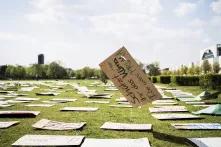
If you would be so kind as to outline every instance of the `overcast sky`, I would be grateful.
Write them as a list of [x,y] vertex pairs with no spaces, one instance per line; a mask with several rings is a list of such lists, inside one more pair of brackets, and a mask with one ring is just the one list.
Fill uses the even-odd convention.
[[125,46],[134,57],[144,63],[150,63],[155,61],[159,61],[162,68],[166,67],[170,67],[174,68],[182,64],[187,64],[199,61],[200,57],[200,50],[207,47],[221,42],[221,0],[125,0],[0,0],[0,65],[5,64],[14,64],[27,65],[37,62],[37,54],[41,53],[45,54],[46,64],[59,59],[66,67],[79,68],[86,66],[98,67],[98,64],[120,47]]

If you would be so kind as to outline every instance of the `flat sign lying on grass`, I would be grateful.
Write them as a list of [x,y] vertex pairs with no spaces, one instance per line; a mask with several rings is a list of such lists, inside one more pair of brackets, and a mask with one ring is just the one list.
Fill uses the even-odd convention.
[[0,129],[12,127],[10,126],[15,125],[19,123],[19,121],[9,121],[7,122],[0,122]]
[[55,105],[53,104],[29,104],[24,106],[31,107],[51,107]]
[[183,106],[163,106],[161,107],[150,107],[149,110],[151,113],[155,113],[168,112],[187,112],[187,109]]
[[85,101],[85,103],[90,103],[103,104],[109,104],[111,102],[109,101],[100,101],[96,100],[98,101],[94,100],[89,100],[91,101]]
[[192,142],[194,145],[194,146],[201,147],[220,147],[221,145],[221,137],[210,137],[206,138],[188,138],[188,140]]
[[109,105],[110,107],[121,108],[133,108],[132,105],[123,105],[117,104],[119,105]]
[[182,114],[172,113],[169,113],[165,114],[153,114],[151,115],[157,119],[162,120],[175,120],[190,119],[201,119],[201,117],[195,115],[189,114]]
[[155,100],[157,101],[153,101],[152,104],[155,105],[175,105],[178,103],[176,101],[172,100]]
[[150,147],[149,140],[147,138],[135,139],[95,139],[87,138],[89,139],[85,139],[85,140],[81,147]]
[[52,101],[59,102],[74,102],[78,99],[66,98],[55,98],[53,99],[52,100]]
[[84,138],[84,136],[67,136],[49,135],[26,135],[22,137],[14,143],[13,142],[12,146],[79,146],[82,142]]
[[55,121],[44,119],[42,119],[39,121],[33,125],[32,125],[34,128],[48,130],[75,130],[80,129],[86,124],[85,122],[77,123],[68,123]]
[[170,124],[177,129],[188,130],[220,130],[221,128],[221,124],[217,123],[172,123],[174,124]]
[[126,49],[126,48],[123,47],[120,49],[100,64],[100,66],[103,71],[128,100],[135,107],[144,105],[148,102],[161,98],[161,96],[157,89],[154,86],[145,74],[140,68],[139,66]]
[[31,98],[23,97],[19,97],[14,99],[17,101],[36,101],[40,99],[41,98]]
[[98,110],[98,108],[90,107],[65,107],[60,110],[62,111],[72,111],[85,112],[93,112]]
[[13,105],[5,104],[0,104],[0,108],[12,107],[11,106]]
[[37,116],[40,112],[41,111],[0,111],[0,117],[19,117],[23,118],[28,117],[33,117]]
[[150,130],[152,129],[152,125],[150,124],[136,124],[122,123],[106,122],[101,126],[102,129],[115,130],[122,130],[137,131],[145,131]]

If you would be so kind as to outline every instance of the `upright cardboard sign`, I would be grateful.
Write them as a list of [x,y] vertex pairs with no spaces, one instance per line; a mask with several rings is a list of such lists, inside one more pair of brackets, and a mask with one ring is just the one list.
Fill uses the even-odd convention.
[[123,47],[120,49],[100,64],[101,68],[108,77],[115,85],[128,100],[134,107],[144,105],[148,102],[161,98],[161,96],[157,89],[154,86],[145,74],[140,68],[139,66],[129,53],[125,47]]

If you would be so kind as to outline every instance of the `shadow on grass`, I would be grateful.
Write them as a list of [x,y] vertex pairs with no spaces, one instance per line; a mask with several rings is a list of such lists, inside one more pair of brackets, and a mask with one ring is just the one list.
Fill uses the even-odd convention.
[[182,145],[190,146],[191,145],[193,147],[197,147],[197,145],[196,145],[192,142],[186,138],[185,137],[181,137],[167,134],[159,132],[153,131],[152,134],[153,132],[153,137],[157,139],[170,142]]

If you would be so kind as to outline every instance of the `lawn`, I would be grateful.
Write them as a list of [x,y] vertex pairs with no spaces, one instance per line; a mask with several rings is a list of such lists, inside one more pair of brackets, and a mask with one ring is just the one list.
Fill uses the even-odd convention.
[[[202,116],[206,119],[196,120],[174,121],[161,121],[156,119],[152,117],[147,108],[153,105],[148,104],[140,108],[112,108],[108,106],[111,104],[116,104],[115,99],[121,96],[120,92],[109,92],[113,94],[110,104],[90,104],[83,102],[89,99],[83,97],[71,89],[73,89],[69,84],[60,91],[64,91],[60,95],[52,97],[42,96],[36,96],[35,93],[47,88],[49,88],[45,86],[41,86],[40,89],[36,89],[31,92],[26,92],[30,95],[26,97],[37,97],[42,99],[40,100],[49,100],[56,97],[61,98],[75,98],[79,99],[76,102],[62,103],[49,108],[45,108],[27,107],[22,104],[17,104],[11,107],[7,108],[3,108],[0,110],[26,110],[41,111],[40,115],[35,118],[27,118],[23,119],[13,118],[0,118],[0,121],[19,120],[20,124],[7,129],[0,129],[0,147],[8,147],[18,139],[26,134],[70,135],[84,135],[85,137],[96,138],[142,138],[147,137],[153,147],[167,147],[188,146],[182,137],[221,137],[221,131],[187,131],[177,130],[171,127],[169,123],[177,122],[175,123],[182,122],[188,123],[193,122],[208,122],[212,123],[221,122],[221,116]],[[31,125],[43,118],[59,121],[68,122],[85,122],[87,123],[83,130],[73,131],[57,131],[35,130]],[[153,125],[153,130],[148,132],[141,132],[119,131],[109,131],[100,129],[100,126],[107,121],[127,123],[147,123]],[[86,106],[97,107],[100,109],[96,112],[60,112],[59,110],[66,106]],[[179,89],[190,92],[194,94],[199,94],[202,90],[198,87],[176,87]],[[94,82],[94,80],[86,80],[78,81],[75,80],[71,81],[65,81],[71,83],[79,83],[82,85],[88,85]],[[90,89],[95,89],[98,91],[103,92],[105,88],[101,87],[90,87]],[[187,106],[189,111],[196,111],[202,108],[191,107],[193,106]],[[183,102],[179,102],[180,105],[185,105]],[[41,103],[39,101],[31,103]]]

